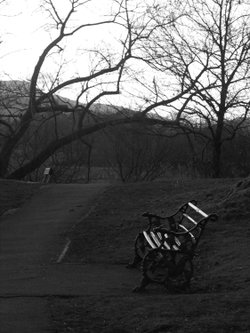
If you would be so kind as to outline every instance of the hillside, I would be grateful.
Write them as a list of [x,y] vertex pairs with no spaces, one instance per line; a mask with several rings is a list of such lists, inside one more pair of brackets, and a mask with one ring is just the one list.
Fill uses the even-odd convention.
[[[12,117],[20,117],[26,109],[28,105],[29,99],[29,93],[30,85],[28,81],[12,80],[7,81],[0,81],[0,115],[11,118]],[[132,111],[119,106],[103,104],[99,103],[95,103],[91,108],[91,112],[95,115],[104,115],[108,116],[116,114],[121,112],[125,115],[129,115]],[[72,100],[67,97],[56,94],[53,97],[53,102],[57,106],[62,106],[63,110],[67,113],[67,108],[72,109],[76,103]],[[43,108],[48,110],[44,112],[50,112],[49,106],[50,101],[45,101],[43,104],[39,113],[42,113]],[[42,90],[38,89],[37,94],[38,97],[44,94]],[[80,107],[85,105],[80,103]]]
[[[249,179],[238,180],[228,179],[198,179],[182,180],[178,179],[136,184],[130,184],[111,187],[103,196],[90,216],[81,223],[77,225],[75,230],[70,234],[73,243],[66,259],[66,262],[120,265],[124,267],[133,256],[133,244],[136,234],[145,227],[146,221],[140,216],[143,211],[152,211],[160,214],[171,214],[183,203],[191,199],[197,199],[201,208],[208,212],[216,212],[219,216],[219,221],[207,226],[198,250],[198,257],[194,259],[195,271],[190,293],[170,294],[161,286],[150,286],[144,295],[134,295],[124,287],[122,296],[118,298],[112,295],[102,298],[97,297],[85,299],[81,298],[65,301],[57,299],[55,309],[58,323],[61,330],[60,318],[64,317],[65,327],[79,333],[88,326],[90,332],[156,333],[171,332],[179,333],[250,332],[250,322],[248,313],[250,306],[248,295],[250,290],[250,269],[248,264],[250,259],[250,246],[249,242],[250,228],[249,220],[250,214],[250,184]],[[138,274],[134,271],[134,285],[138,285],[140,279]]]

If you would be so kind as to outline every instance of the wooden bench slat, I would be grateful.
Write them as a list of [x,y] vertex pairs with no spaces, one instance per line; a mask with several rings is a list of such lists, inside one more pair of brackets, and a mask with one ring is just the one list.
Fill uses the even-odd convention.
[[179,239],[175,236],[175,243],[178,245],[176,246],[181,246],[181,243]]
[[[163,245],[164,245],[166,249],[170,250],[170,247],[168,243],[166,242],[168,241],[164,241]],[[157,232],[157,234],[160,240],[161,239],[162,241],[162,236],[160,232]],[[166,238],[168,238],[168,235],[166,234],[163,236]]]
[[161,247],[159,246],[164,245],[166,248],[166,249],[170,250],[171,249],[169,243],[168,245],[167,241],[163,241],[165,242],[162,244],[161,239],[162,241],[162,237],[160,233],[155,233],[152,231],[150,232],[152,239],[153,237],[153,240],[157,246],[157,247]]
[[208,217],[208,215],[192,203],[190,202],[188,202],[188,205],[192,208],[197,212],[206,218]]
[[153,242],[149,236],[146,231],[143,231],[144,236],[149,244],[153,249],[156,249],[157,247]]
[[183,217],[184,216],[190,221],[194,224],[197,225],[197,222],[187,214],[185,213],[183,213]]
[[189,233],[187,234],[189,234],[194,242],[196,242],[196,239],[194,235],[190,232],[188,232],[188,230],[186,227],[180,224],[179,227],[180,227],[185,231]]
[[154,241],[157,246],[160,247],[161,243],[159,239],[158,239],[156,234],[152,231],[150,232],[151,236],[151,239],[152,237]]
[[162,244],[161,240],[162,240],[162,237],[160,233],[157,233],[157,234],[152,231],[150,231],[150,234],[145,231],[143,231],[144,236],[151,247],[152,248],[154,249],[159,247],[162,245],[163,245],[164,245],[167,250],[173,250],[178,251],[180,250],[179,246],[180,248],[181,243],[177,237],[175,237],[175,243],[177,244],[173,244],[171,247],[166,240],[163,244]]

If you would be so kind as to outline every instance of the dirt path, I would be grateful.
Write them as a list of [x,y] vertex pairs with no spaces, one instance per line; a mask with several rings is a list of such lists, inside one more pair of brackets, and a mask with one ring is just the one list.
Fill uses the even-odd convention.
[[[43,186],[32,199],[13,215],[1,217],[0,226],[0,333],[29,333],[52,332],[48,310],[46,304],[46,297],[50,295],[65,294],[83,294],[90,291],[82,281],[83,276],[93,279],[94,271],[90,278],[88,266],[84,268],[76,265],[73,270],[71,265],[59,264],[63,250],[68,241],[65,237],[65,232],[71,228],[89,212],[90,208],[94,205],[96,197],[105,190],[106,185],[70,185],[62,184]],[[95,282],[92,287],[96,289]]]

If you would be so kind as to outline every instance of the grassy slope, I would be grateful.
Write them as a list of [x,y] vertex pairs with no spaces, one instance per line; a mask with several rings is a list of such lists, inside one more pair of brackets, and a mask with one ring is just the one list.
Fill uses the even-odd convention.
[[132,254],[133,241],[137,232],[143,228],[145,222],[141,216],[141,212],[148,211],[170,214],[181,204],[191,199],[197,199],[201,208],[208,212],[217,212],[220,216],[219,222],[207,226],[203,239],[199,246],[199,256],[195,260],[195,274],[192,283],[192,292],[188,294],[169,295],[161,286],[154,289],[150,288],[145,295],[135,295],[129,292],[118,298],[113,296],[105,297],[78,298],[66,301],[58,299],[54,304],[58,318],[58,323],[64,321],[65,327],[60,326],[60,332],[66,332],[71,329],[75,332],[155,332],[250,332],[249,308],[250,270],[249,266],[250,252],[249,236],[250,232],[250,188],[245,191],[240,188],[227,197],[236,180],[199,180],[165,181],[150,183],[119,185],[110,188],[102,197],[89,217],[79,224],[71,235],[73,242],[72,246],[68,254],[67,261],[82,263],[109,263],[125,265]]

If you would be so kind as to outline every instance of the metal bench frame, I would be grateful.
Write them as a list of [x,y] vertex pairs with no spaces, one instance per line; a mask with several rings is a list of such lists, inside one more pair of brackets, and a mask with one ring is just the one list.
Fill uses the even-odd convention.
[[155,246],[150,246],[150,242],[148,242],[145,236],[145,232],[148,234],[156,227],[163,226],[165,225],[169,230],[174,231],[186,230],[184,225],[182,223],[186,215],[185,215],[188,211],[192,205],[197,205],[197,200],[192,200],[180,206],[176,212],[170,215],[166,216],[160,216],[156,214],[147,212],[143,213],[142,216],[148,218],[148,225],[146,230],[138,233],[135,239],[134,244],[134,257],[131,263],[128,264],[127,268],[133,268],[138,267],[141,263],[143,259],[150,249]]
[[[149,229],[143,231],[142,233],[147,245],[147,250],[142,260],[142,271],[143,277],[140,286],[136,287],[134,291],[144,291],[147,285],[153,282],[162,284],[170,290],[187,290],[190,286],[190,282],[193,275],[193,258],[196,254],[196,249],[208,221],[216,221],[218,217],[216,214],[207,214],[195,205],[193,200],[184,205],[173,215],[170,218],[176,217],[178,213],[181,213],[181,217],[172,229],[164,227],[162,225]],[[195,218],[187,214],[188,208],[196,214]],[[185,221],[189,223],[189,227],[185,226]],[[198,220],[196,216],[200,217]],[[176,218],[174,222],[177,222]]]

